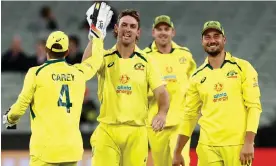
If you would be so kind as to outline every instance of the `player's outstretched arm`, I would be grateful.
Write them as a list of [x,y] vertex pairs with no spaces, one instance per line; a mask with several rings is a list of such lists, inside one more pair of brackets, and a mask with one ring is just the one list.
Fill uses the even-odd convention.
[[86,17],[88,24],[90,27],[89,33],[88,36],[89,42],[84,52],[84,54],[82,60],[83,61],[87,59],[88,57],[92,56],[92,43],[93,45],[92,39],[95,38],[100,38],[104,40],[104,39],[106,35],[106,31],[107,27],[110,23],[113,13],[110,6],[103,2],[96,2],[88,9],[86,13]]
[[100,68],[102,66],[103,60],[103,53],[104,49],[103,45],[103,41],[106,35],[106,29],[109,24],[113,14],[113,12],[110,7],[106,3],[102,2],[101,3],[97,2],[90,7],[86,13],[87,17],[88,24],[90,25],[90,29],[89,34],[88,36],[90,41],[89,42],[84,52],[84,53],[81,64],[76,65],[85,75],[87,80],[91,79]]
[[31,68],[27,73],[25,77],[25,78],[22,90],[17,100],[10,108],[9,112],[5,115],[3,117],[3,124],[7,126],[5,127],[9,127],[14,125],[18,122],[21,117],[26,111],[30,104],[33,99],[33,97],[35,90],[36,85],[35,80],[36,75],[35,74],[35,68]]

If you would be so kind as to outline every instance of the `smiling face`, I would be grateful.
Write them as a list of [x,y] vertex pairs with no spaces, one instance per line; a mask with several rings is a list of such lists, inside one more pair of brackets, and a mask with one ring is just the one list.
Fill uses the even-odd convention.
[[136,42],[140,35],[140,30],[138,22],[134,17],[127,15],[128,16],[123,16],[120,20],[118,24],[115,25],[115,32],[117,32],[117,38],[118,42],[122,43],[124,45],[129,45]]
[[226,37],[219,31],[215,29],[207,29],[202,36],[202,45],[206,53],[207,53],[211,56],[216,56],[224,50],[224,46],[226,43]]
[[152,32],[152,35],[155,40],[156,44],[164,47],[165,46],[171,43],[172,39],[175,35],[175,30],[167,24],[165,23],[161,23],[157,25],[156,25]]

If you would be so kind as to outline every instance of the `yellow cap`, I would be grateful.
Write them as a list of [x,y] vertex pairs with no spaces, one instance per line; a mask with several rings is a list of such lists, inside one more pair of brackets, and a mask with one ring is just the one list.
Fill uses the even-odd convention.
[[155,28],[157,24],[158,25],[160,23],[165,23],[169,25],[170,27],[174,28],[173,22],[172,22],[170,17],[166,15],[161,15],[157,17],[156,17],[153,24],[153,28]]
[[[68,37],[64,32],[60,31],[54,31],[56,32],[52,32],[49,36],[46,42],[46,47],[54,52],[64,52],[68,50],[69,44],[69,39]],[[61,45],[62,48],[61,49],[53,48],[51,47],[55,44],[57,44]]]
[[216,21],[209,21],[205,22],[205,23],[203,27],[202,32],[201,31],[202,35],[203,35],[206,30],[211,29],[215,29],[219,31],[224,35],[224,30],[220,22]]

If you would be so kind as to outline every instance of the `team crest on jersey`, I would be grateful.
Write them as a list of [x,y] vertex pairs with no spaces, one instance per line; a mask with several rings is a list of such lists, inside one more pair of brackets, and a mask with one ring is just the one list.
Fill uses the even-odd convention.
[[185,57],[181,57],[180,59],[179,57],[179,63],[182,64],[186,63],[186,58]]
[[132,87],[128,85],[125,85],[129,82],[130,78],[128,75],[125,74],[121,76],[119,80],[121,84],[124,84],[122,85],[118,85],[116,91],[117,93],[121,93],[129,95],[132,94]]
[[171,66],[167,66],[166,69],[167,73],[172,73],[173,72],[173,68]]
[[232,70],[227,73],[227,78],[237,78],[237,74],[238,74],[236,71]]
[[224,87],[222,83],[217,83],[216,85],[215,83],[214,89],[218,92],[222,91],[222,90]]
[[134,69],[136,70],[140,70],[143,71],[145,67],[142,63],[138,63],[134,65]]

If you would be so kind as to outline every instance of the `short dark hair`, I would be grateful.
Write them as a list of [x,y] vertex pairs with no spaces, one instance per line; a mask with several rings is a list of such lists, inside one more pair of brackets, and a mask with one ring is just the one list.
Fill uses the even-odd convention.
[[68,50],[64,52],[56,52],[52,51],[52,49],[53,48],[58,49],[62,49],[62,46],[61,45],[56,43],[57,44],[53,44],[53,45],[51,48],[51,49],[50,49],[46,47],[45,46],[46,51],[51,59],[61,59],[65,57],[68,53]]
[[[119,23],[121,18],[125,16],[130,16],[134,18],[138,23],[138,29],[140,29],[140,15],[138,11],[134,9],[126,9],[122,11],[119,15],[117,21],[117,26]],[[117,32],[116,33],[113,29],[113,34],[116,39],[118,35]]]

